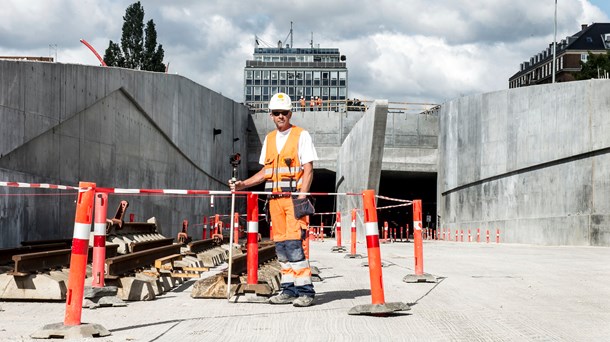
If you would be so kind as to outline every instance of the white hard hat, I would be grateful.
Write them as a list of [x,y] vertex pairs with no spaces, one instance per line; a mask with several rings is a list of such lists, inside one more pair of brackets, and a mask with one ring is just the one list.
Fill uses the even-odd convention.
[[287,94],[283,93],[277,93],[270,99],[268,107],[271,110],[292,110],[292,105],[290,97]]

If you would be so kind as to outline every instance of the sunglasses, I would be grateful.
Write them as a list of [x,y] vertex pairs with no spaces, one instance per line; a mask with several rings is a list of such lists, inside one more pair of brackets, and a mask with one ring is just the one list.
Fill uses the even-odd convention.
[[289,115],[290,111],[272,111],[271,114],[276,117],[280,115],[287,116]]

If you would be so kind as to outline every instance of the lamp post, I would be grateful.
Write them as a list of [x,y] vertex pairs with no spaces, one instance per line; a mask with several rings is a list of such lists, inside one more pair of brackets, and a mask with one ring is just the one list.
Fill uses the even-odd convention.
[[555,83],[556,77],[556,45],[557,37],[556,39],[557,31],[557,0],[555,0],[554,19],[554,31],[553,52],[553,58],[552,69],[553,67],[552,76],[552,83]]

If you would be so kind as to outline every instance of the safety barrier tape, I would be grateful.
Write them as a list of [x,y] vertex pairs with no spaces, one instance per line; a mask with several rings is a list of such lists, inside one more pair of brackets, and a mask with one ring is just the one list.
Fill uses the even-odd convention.
[[[409,204],[413,202],[410,200],[406,200],[402,199],[392,198],[384,196],[379,195],[375,195],[376,198],[388,200],[400,202],[409,203]],[[377,209],[379,209],[378,207]]]
[[10,182],[0,181],[0,186],[5,187],[31,188],[42,189],[68,190],[79,190],[80,188],[78,187],[62,185],[58,185],[45,183],[36,183],[14,182]]

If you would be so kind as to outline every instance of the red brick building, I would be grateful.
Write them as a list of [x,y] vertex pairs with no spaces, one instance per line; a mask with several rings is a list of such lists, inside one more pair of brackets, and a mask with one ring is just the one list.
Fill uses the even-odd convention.
[[[607,53],[610,48],[610,23],[594,23],[590,25],[582,25],[581,30],[573,35],[569,36],[557,43],[556,52],[556,82],[566,82],[575,80],[573,73],[577,72],[581,70],[581,66],[580,62],[586,62],[588,57],[589,52],[594,53]],[[519,71],[509,78],[509,88],[514,88],[547,83],[552,83],[553,45],[551,42],[548,48],[531,57],[529,61],[522,62]]]

